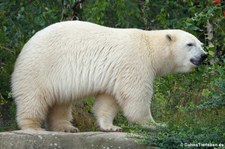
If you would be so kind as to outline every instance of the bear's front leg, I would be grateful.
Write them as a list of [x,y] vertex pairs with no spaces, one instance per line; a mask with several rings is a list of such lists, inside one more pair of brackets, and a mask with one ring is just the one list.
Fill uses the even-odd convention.
[[151,100],[153,92],[153,90],[150,84],[144,83],[146,81],[141,81],[141,79],[140,78],[138,82],[137,79],[134,81],[130,81],[123,85],[123,87],[120,91],[120,93],[118,97],[120,105],[121,106],[125,116],[128,120],[128,121],[140,124],[142,127],[149,128],[154,128],[152,129],[158,128],[156,127],[161,125],[157,123],[156,123],[153,118],[151,112]]
[[150,107],[150,103],[146,101],[140,100],[139,101],[135,101],[127,102],[122,106],[123,111],[125,116],[130,122],[137,123],[143,126],[144,127],[153,127],[157,124],[156,123],[153,118],[151,114]]
[[143,100],[135,100],[137,101],[127,102],[123,107],[123,111],[125,116],[128,120],[128,121],[132,122],[137,123],[143,127],[143,128],[156,129],[161,127],[165,127],[166,126],[165,124],[157,123],[154,120],[151,113],[150,106],[151,106],[149,101]]

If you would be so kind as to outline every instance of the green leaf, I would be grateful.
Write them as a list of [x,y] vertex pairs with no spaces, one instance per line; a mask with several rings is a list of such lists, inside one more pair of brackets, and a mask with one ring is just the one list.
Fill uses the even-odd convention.
[[208,54],[211,56],[214,56],[215,54],[215,52],[211,50],[209,52],[208,50]]

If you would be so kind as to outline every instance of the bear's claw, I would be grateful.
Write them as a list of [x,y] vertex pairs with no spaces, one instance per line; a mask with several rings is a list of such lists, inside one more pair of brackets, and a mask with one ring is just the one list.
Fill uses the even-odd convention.
[[79,129],[75,127],[71,126],[70,126],[66,128],[64,128],[64,132],[69,133],[74,133],[79,132]]
[[101,128],[102,131],[107,132],[122,132],[122,128],[117,126],[116,126],[112,125],[114,126],[104,127],[106,128]]
[[49,130],[52,131],[63,132],[70,133],[74,133],[79,132],[79,129],[71,125],[60,125],[56,127],[53,127]]

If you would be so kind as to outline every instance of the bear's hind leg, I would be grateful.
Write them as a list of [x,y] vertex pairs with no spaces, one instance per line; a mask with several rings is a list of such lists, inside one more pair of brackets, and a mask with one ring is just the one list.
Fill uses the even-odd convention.
[[79,132],[78,128],[74,127],[71,123],[72,117],[72,104],[70,103],[65,104],[61,103],[63,104],[56,104],[51,107],[48,112],[47,123],[48,130],[52,131],[69,132],[73,133],[75,132]]
[[119,108],[118,104],[117,104],[115,99],[111,96],[104,94],[100,95],[99,94],[96,98],[96,101],[94,105],[93,110],[97,120],[99,126],[102,131],[122,131],[122,128],[121,128],[117,126],[113,125],[113,120],[119,110]]
[[45,130],[41,128],[41,121],[45,119],[47,114],[48,106],[44,100],[42,100],[43,98],[39,96],[32,96],[32,94],[31,93],[29,97],[32,97],[32,99],[24,98],[18,97],[15,99],[17,106],[17,123],[20,129],[21,128],[23,130],[27,129],[38,130],[38,131],[43,130]]

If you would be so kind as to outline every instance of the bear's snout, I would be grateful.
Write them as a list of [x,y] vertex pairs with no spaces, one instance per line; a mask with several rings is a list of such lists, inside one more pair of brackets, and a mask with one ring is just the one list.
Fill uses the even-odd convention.
[[203,63],[203,61],[207,58],[207,54],[204,53],[202,54],[198,57],[192,58],[190,60],[192,63],[193,64],[197,66],[198,66]]

